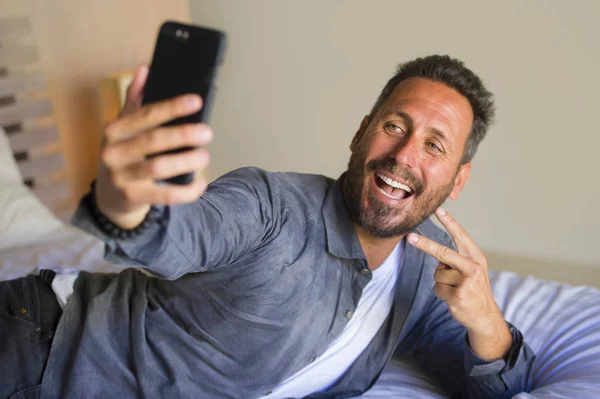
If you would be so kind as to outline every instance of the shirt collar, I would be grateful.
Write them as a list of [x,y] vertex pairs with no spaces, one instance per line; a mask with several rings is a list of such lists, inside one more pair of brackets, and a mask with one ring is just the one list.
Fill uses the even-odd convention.
[[349,259],[366,259],[356,232],[354,224],[346,207],[343,194],[343,184],[345,173],[329,187],[327,192],[322,210],[327,240],[327,248],[328,252],[337,257]]

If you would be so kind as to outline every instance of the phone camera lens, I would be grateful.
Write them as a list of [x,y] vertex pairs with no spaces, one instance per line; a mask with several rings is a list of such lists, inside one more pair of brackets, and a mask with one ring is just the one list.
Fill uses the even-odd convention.
[[183,32],[181,31],[183,30],[179,29],[176,31],[176,36],[179,37],[181,37]]
[[189,35],[189,32],[185,31],[184,33],[183,31],[183,39],[188,39]]

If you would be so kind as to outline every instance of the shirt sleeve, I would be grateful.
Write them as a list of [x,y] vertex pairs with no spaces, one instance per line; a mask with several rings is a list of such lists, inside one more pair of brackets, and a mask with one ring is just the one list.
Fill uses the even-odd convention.
[[445,303],[432,294],[431,302],[424,312],[424,316],[411,332],[408,340],[413,343],[408,355],[417,361],[420,366],[437,377],[452,398],[509,398],[518,393],[531,390],[531,370],[535,356],[532,350],[524,341],[521,332],[511,324],[507,323],[513,339],[512,346],[505,358],[494,361],[487,361],[477,356],[471,349],[468,342],[466,329],[452,318]]
[[139,236],[127,239],[115,239],[107,236],[95,222],[87,201],[81,201],[72,221],[73,225],[105,241],[105,259],[115,263],[142,267],[160,278],[175,279],[187,273],[210,270],[230,263],[245,253],[249,252],[276,237],[281,227],[281,201],[280,186],[274,175],[257,168],[242,168],[223,176],[209,185],[205,193],[194,203],[163,207],[164,223],[155,225]]

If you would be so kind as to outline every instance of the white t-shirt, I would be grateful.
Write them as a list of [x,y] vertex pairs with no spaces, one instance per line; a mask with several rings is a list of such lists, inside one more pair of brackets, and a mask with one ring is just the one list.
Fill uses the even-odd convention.
[[402,248],[401,243],[399,243],[382,265],[373,271],[373,278],[366,286],[360,299],[354,314],[338,338],[332,342],[325,352],[314,361],[284,381],[276,388],[266,396],[259,399],[274,399],[294,397],[303,397],[312,393],[326,390],[341,377],[369,344],[383,323],[390,311],[393,302]]
[[73,291],[74,284],[79,274],[79,270],[73,269],[52,269],[57,273],[52,282],[51,286],[56,296],[61,309],[64,309],[68,299],[72,295]]

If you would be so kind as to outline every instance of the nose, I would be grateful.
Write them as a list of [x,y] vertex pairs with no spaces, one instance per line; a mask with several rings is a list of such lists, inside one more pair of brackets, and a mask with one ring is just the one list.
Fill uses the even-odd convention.
[[417,161],[420,156],[420,145],[417,137],[413,134],[409,135],[403,140],[397,144],[393,151],[392,155],[396,160],[398,164],[402,164],[414,169],[417,165]]

